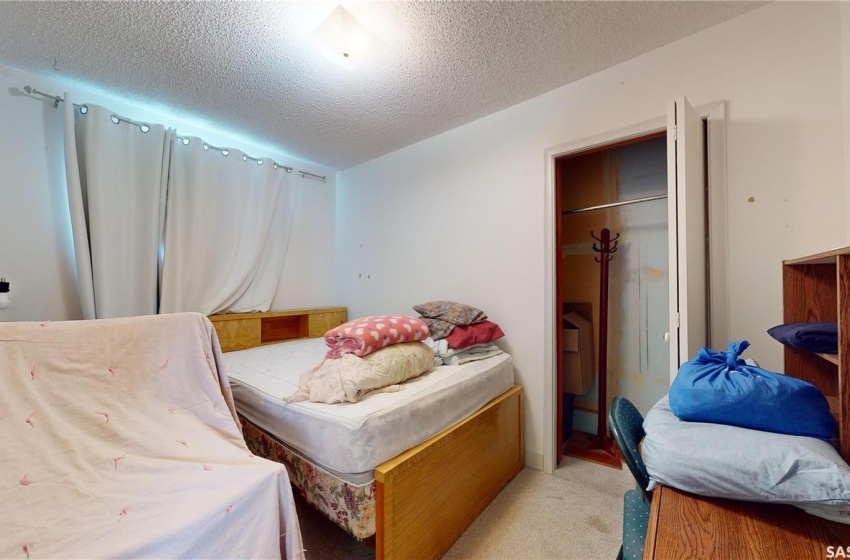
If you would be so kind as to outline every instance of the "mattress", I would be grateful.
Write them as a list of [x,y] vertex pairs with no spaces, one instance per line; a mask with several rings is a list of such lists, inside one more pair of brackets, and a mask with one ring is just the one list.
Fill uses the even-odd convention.
[[505,354],[457,366],[440,366],[419,377],[404,383],[398,392],[372,394],[357,403],[330,404],[305,402],[291,403],[282,399],[297,391],[300,374],[322,361],[328,347],[321,337],[226,353],[223,357],[238,411],[252,422],[341,479],[354,483],[363,483],[373,479],[375,467],[458,422],[513,386],[514,380],[511,356]]

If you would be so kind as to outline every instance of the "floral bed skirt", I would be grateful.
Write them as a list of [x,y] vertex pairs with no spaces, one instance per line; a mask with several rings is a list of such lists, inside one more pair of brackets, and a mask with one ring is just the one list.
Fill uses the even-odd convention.
[[376,484],[374,480],[368,483],[359,485],[344,481],[306,459],[239,415],[245,440],[249,449],[256,455],[284,464],[287,469],[291,483],[299,489],[305,500],[335,523],[357,538],[364,539],[373,535],[375,531]]

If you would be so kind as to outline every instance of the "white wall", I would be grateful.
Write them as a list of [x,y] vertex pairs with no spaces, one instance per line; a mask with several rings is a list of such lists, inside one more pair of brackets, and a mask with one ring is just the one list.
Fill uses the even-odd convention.
[[333,170],[295,159],[270,146],[258,146],[229,132],[216,130],[214,123],[193,121],[189,115],[176,115],[166,108],[142,106],[122,99],[0,65],[0,222],[0,274],[11,282],[12,307],[0,313],[0,321],[79,319],[81,315],[77,294],[67,203],[62,136],[62,109],[54,109],[52,103],[23,93],[23,86],[30,85],[41,91],[63,95],[63,91],[71,91],[75,100],[99,104],[130,118],[176,127],[180,133],[198,136],[215,145],[237,148],[257,157],[271,157],[280,163],[328,176],[327,184],[292,175],[298,189],[298,206],[283,277],[273,304],[275,309],[304,307],[334,304],[333,270],[334,262],[335,175]]
[[507,334],[502,347],[514,356],[517,382],[525,386],[527,463],[542,465],[545,401],[549,396],[551,371],[544,371],[544,157],[545,149],[665,115],[667,101],[684,93],[694,106],[728,99],[727,128],[729,333],[732,339],[748,339],[754,345],[748,354],[774,370],[782,367],[781,349],[764,331],[781,321],[781,260],[846,244],[848,239],[844,176],[841,6],[834,3],[774,3],[716,27],[521,104],[340,173],[337,200],[337,300],[354,316],[376,313],[411,312],[410,305],[431,299],[454,299],[485,309]]

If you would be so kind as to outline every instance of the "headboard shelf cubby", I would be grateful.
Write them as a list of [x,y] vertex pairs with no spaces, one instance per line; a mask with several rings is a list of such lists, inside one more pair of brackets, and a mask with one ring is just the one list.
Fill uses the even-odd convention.
[[303,338],[321,337],[326,331],[347,322],[347,307],[328,307],[281,311],[213,315],[208,316],[217,332],[222,351],[226,352]]

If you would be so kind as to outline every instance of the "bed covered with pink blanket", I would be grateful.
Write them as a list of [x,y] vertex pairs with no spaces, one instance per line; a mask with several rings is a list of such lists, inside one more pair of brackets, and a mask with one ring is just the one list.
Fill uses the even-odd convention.
[[52,323],[0,323],[0,438],[3,462],[0,471],[0,558],[94,557],[271,558],[302,558],[303,548],[289,480],[284,466],[252,455],[247,449],[238,425],[216,335],[209,321],[200,314],[188,313],[149,317]]

